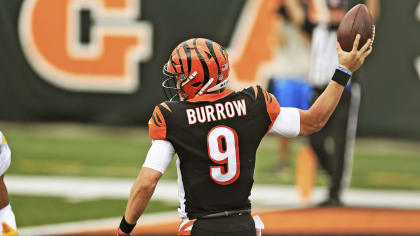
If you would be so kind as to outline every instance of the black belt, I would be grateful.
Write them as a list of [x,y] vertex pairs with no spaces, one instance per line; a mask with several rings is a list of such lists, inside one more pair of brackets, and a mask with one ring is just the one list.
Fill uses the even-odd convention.
[[251,213],[251,209],[243,209],[241,210],[233,210],[220,212],[207,214],[198,216],[199,215],[192,214],[191,216],[189,213],[190,218],[193,219],[202,219],[217,218],[222,217],[237,216]]

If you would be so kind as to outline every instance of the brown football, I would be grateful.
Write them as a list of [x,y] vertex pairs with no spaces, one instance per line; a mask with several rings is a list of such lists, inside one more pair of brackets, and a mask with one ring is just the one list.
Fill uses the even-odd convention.
[[348,11],[341,21],[338,29],[337,38],[340,45],[343,50],[349,52],[353,49],[353,43],[357,34],[360,34],[361,37],[359,43],[358,49],[360,49],[366,42],[369,38],[372,38],[373,28],[373,22],[372,17],[366,5],[362,4],[358,4]]

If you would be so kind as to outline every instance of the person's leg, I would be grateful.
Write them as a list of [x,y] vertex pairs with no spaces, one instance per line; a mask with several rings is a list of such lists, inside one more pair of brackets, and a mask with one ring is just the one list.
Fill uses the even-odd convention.
[[4,136],[2,132],[0,132],[0,223],[2,226],[4,235],[14,235],[15,231],[9,228],[11,227],[16,230],[16,223],[14,214],[9,203],[8,194],[6,186],[4,182],[4,177],[5,173],[9,167],[11,162],[11,151],[7,144],[6,138]]
[[7,189],[4,182],[4,175],[0,176],[0,209],[4,208],[5,207],[9,204],[8,194]]
[[0,223],[1,223],[5,222],[6,224],[14,229],[16,229],[16,223],[14,214],[8,200],[8,194],[4,181],[4,176],[3,174],[0,178]]
[[331,176],[332,174],[330,162],[331,156],[327,150],[325,146],[326,141],[329,135],[329,134],[328,130],[322,130],[318,132],[310,135],[309,140],[310,144],[316,155],[316,156],[321,168],[326,172],[328,176]]
[[[314,133],[309,136],[309,141],[311,146],[317,157],[318,162],[321,168],[327,173],[328,179],[329,193],[331,193],[331,187],[334,183],[335,168],[335,162],[333,154],[334,151],[333,148],[328,147],[327,142],[333,138],[333,134],[336,124],[338,116],[336,109],[328,121],[323,128],[319,131]],[[329,194],[326,200],[317,205],[322,207],[331,205],[331,199]],[[317,97],[323,91],[315,91],[314,101]]]
[[286,167],[288,167],[290,162],[289,160],[290,158],[290,148],[291,140],[282,136],[280,136],[279,139],[279,145],[280,149],[278,153],[278,157],[279,165],[280,169]]
[[358,115],[360,106],[361,96],[361,87],[359,83],[353,83],[351,89],[351,100],[348,121],[347,134],[347,138],[345,156],[343,174],[342,180],[342,184],[343,188],[348,187],[350,183],[352,175],[353,159],[355,146],[355,142],[357,130],[358,119]]
[[[330,118],[330,119],[320,131],[314,133],[309,136],[309,142],[316,155],[318,161],[322,169],[326,172],[329,177],[332,175],[331,166],[330,164],[331,154],[327,151],[326,146],[326,142],[328,138],[331,134],[331,123],[333,122],[334,118],[334,113]],[[315,91],[314,94],[313,100],[314,102],[317,98],[322,92],[323,91]]]
[[334,141],[334,150],[332,156],[331,162],[332,168],[332,175],[330,188],[329,193],[329,198],[335,202],[337,202],[337,205],[341,205],[341,201],[340,197],[341,193],[341,182],[343,174],[344,162],[344,157],[346,148],[347,136],[347,129],[350,100],[350,92],[345,92],[342,96],[341,100],[336,109],[336,118],[334,124],[333,133],[332,133]]
[[282,136],[277,137],[279,146],[278,154],[278,158],[275,164],[271,166],[269,170],[275,174],[282,172],[288,169],[290,165],[290,144],[293,140],[284,137]]
[[339,113],[337,119],[334,129],[335,150],[334,155],[335,160],[334,165],[333,181],[330,190],[330,198],[340,201],[341,199],[341,193],[343,189],[348,183],[350,178],[351,172],[355,137],[356,133],[358,112],[360,101],[360,85],[354,84],[351,92],[343,93],[342,100],[337,108]]

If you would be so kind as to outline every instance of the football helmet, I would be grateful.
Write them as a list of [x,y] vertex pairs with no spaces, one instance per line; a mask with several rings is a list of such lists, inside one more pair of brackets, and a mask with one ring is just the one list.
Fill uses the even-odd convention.
[[229,64],[228,55],[225,49],[219,44],[208,39],[200,38],[193,38],[180,43],[172,52],[168,61],[163,68],[163,73],[167,77],[163,79],[162,85],[165,95],[168,100],[173,100],[178,97],[181,101],[190,99],[196,96],[215,91],[225,88],[228,82],[229,70]]

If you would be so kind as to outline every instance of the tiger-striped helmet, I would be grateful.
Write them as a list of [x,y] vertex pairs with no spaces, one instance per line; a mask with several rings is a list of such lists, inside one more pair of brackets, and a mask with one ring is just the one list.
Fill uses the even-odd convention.
[[217,43],[208,39],[200,38],[193,38],[179,44],[172,52],[168,62],[164,65],[163,72],[167,77],[162,84],[165,94],[168,99],[172,100],[178,96],[180,100],[187,100],[199,95],[220,90],[226,86],[228,82],[229,68],[229,64],[228,55],[225,49]]

